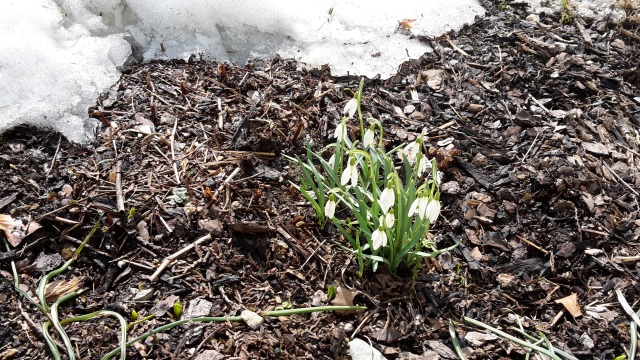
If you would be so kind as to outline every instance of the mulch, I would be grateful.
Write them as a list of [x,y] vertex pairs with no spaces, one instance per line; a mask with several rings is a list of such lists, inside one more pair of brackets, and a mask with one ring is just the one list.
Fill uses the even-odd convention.
[[[509,341],[476,335],[480,330],[464,322],[464,316],[507,329],[520,323],[533,334],[544,333],[551,343],[581,359],[612,359],[628,351],[630,319],[618,304],[618,290],[636,310],[640,299],[639,262],[640,120],[640,40],[632,24],[613,25],[604,17],[592,23],[563,25],[555,14],[532,19],[518,3],[501,10],[488,4],[489,12],[475,24],[437,39],[422,38],[434,51],[400,65],[397,75],[387,80],[365,79],[363,111],[384,123],[387,148],[411,141],[425,128],[430,151],[443,172],[441,221],[430,231],[439,249],[460,242],[458,249],[426,261],[416,273],[404,268],[394,275],[383,267],[360,278],[354,256],[339,246],[346,243],[333,228],[318,229],[312,210],[290,184],[297,181],[297,168],[281,156],[303,154],[306,140],[318,151],[328,144],[343,107],[357,88],[359,77],[333,77],[328,67],[312,68],[289,59],[254,60],[242,66],[203,60],[151,62],[126,69],[118,83],[89,112],[96,121],[96,141],[83,145],[70,143],[58,134],[21,126],[0,136],[0,211],[44,226],[0,258],[0,358],[49,358],[39,327],[45,318],[14,291],[10,262],[14,260],[24,288],[34,292],[39,278],[66,260],[100,217],[104,223],[75,264],[58,278],[80,280],[84,293],[61,307],[63,319],[102,309],[114,310],[131,320],[131,313],[157,316],[130,329],[131,338],[175,319],[171,306],[179,299],[186,312],[203,310],[210,316],[238,315],[243,309],[262,310],[353,303],[368,307],[362,313],[320,313],[268,319],[255,331],[240,323],[190,324],[157,335],[128,349],[129,358],[349,359],[347,342],[360,337],[391,358],[455,359],[447,321],[451,319],[469,359],[525,358],[525,351]],[[102,318],[65,326],[83,360],[97,358],[118,346],[118,322]],[[199,239],[204,240],[158,272],[161,261]],[[556,301],[575,294],[581,315],[574,313]],[[336,300],[326,297],[329,287],[341,289]]]

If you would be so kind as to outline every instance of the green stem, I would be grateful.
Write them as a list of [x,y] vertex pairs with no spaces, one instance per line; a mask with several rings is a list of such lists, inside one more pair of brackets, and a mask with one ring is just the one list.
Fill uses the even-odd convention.
[[50,312],[50,321],[62,339],[64,344],[70,360],[75,360],[75,352],[71,343],[70,339],[64,330],[60,323],[58,314],[58,309],[60,304],[77,296],[78,294],[77,292],[73,292],[59,298],[51,307]]
[[360,124],[360,128],[361,132],[360,137],[361,139],[364,138],[365,131],[361,108],[362,96],[363,92],[364,78],[361,78],[359,85],[358,90],[356,94],[357,98],[357,110]]
[[59,268],[50,272],[43,277],[40,281],[37,290],[37,295],[40,302],[45,311],[45,313],[49,313],[49,307],[46,301],[45,296],[45,290],[46,286],[50,279],[58,275],[63,272],[72,264],[76,261],[80,253],[84,247],[88,242],[97,230],[101,222],[99,218],[98,220],[90,232],[76,250],[71,258],[64,264]]
[[[500,336],[516,343],[524,347],[532,349],[549,357],[555,360],[561,360],[559,356],[553,353],[548,350],[541,347],[520,339],[502,331],[476,320],[467,317],[463,317],[465,321],[473,325],[483,328]],[[575,359],[572,355],[569,359]]]
[[49,332],[49,327],[51,323],[50,322],[46,322],[42,324],[42,328],[41,330],[43,337],[49,348],[53,356],[54,360],[60,360],[61,358],[58,348],[51,336]]
[[456,333],[454,325],[451,319],[448,320],[449,326],[449,331],[453,346],[460,360],[466,360],[466,356],[464,354],[457,338],[457,333]]
[[319,307],[313,307],[292,309],[282,310],[278,310],[266,311],[261,313],[262,316],[273,317],[287,316],[294,315],[306,314],[316,312],[339,311],[351,311],[364,310],[367,308],[363,306],[323,306]]
[[115,312],[107,310],[100,310],[92,313],[80,316],[65,319],[60,322],[61,325],[74,322],[90,320],[96,317],[101,316],[110,316],[114,317],[119,321],[120,325],[121,332],[120,337],[120,346],[119,350],[121,355],[122,360],[126,359],[126,349],[128,345],[126,340],[127,336],[127,327],[126,320],[119,314]]

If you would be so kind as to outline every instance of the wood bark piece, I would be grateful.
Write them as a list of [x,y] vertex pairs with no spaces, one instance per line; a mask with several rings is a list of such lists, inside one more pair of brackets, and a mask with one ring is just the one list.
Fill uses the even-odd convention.
[[492,180],[486,175],[483,171],[472,164],[464,160],[460,157],[456,156],[455,159],[458,164],[466,171],[479,183],[484,187],[489,190],[493,190]]

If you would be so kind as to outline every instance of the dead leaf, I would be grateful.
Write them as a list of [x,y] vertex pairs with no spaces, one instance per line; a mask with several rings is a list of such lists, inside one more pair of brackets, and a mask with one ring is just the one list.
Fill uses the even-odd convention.
[[171,295],[161,300],[156,302],[150,311],[150,313],[154,314],[156,318],[162,317],[166,314],[168,310],[172,308],[175,302],[179,300],[179,296],[175,295]]
[[563,305],[566,309],[574,318],[578,317],[582,315],[577,299],[577,295],[578,294],[575,293],[563,298],[555,300],[556,303],[559,303]]
[[474,247],[470,252],[470,254],[473,258],[474,260],[478,261],[482,260],[483,255],[482,254],[478,247]]
[[4,231],[8,241],[13,247],[17,247],[22,241],[25,237],[31,234],[42,227],[41,225],[34,221],[29,222],[25,225],[20,219],[15,219],[8,215],[4,214],[0,214],[0,229]]
[[413,26],[416,20],[414,19],[404,19],[400,21],[399,22],[399,26],[407,30],[410,30]]
[[83,279],[83,277],[76,277],[69,280],[57,280],[53,282],[46,285],[45,290],[45,297],[47,301],[52,302],[62,297],[78,290]]
[[399,331],[392,327],[384,327],[374,331],[371,335],[378,341],[382,341],[390,344],[398,340],[402,335]]
[[353,298],[357,295],[357,291],[347,289],[339,285],[336,289],[335,298],[331,302],[332,305],[337,306],[353,306]]

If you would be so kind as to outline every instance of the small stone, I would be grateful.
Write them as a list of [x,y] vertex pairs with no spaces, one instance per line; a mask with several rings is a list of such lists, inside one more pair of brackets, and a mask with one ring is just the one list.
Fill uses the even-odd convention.
[[590,153],[598,155],[609,155],[609,151],[605,145],[599,142],[583,142],[582,145],[585,150]]
[[241,317],[244,321],[247,326],[253,330],[258,330],[264,321],[265,320],[261,316],[254,312],[247,310],[243,310],[241,314]]
[[585,349],[589,349],[589,350],[595,347],[595,345],[592,339],[585,333],[580,336],[580,341]]
[[349,344],[349,352],[351,356],[352,360],[382,360],[386,359],[381,352],[374,348],[369,345],[369,343],[364,341],[360,339],[353,339]]
[[198,298],[189,301],[187,308],[182,317],[186,319],[207,316],[208,316],[213,306],[213,303],[202,298]]
[[135,294],[134,299],[134,301],[145,301],[150,300],[153,295],[154,290],[153,288],[149,288],[151,289],[142,290]]
[[197,356],[194,360],[221,360],[225,357],[221,353],[215,350],[205,350]]
[[485,342],[489,341],[493,341],[497,339],[498,337],[494,334],[490,334],[479,332],[471,331],[466,334],[464,338],[468,342],[472,345],[477,347],[482,346]]

